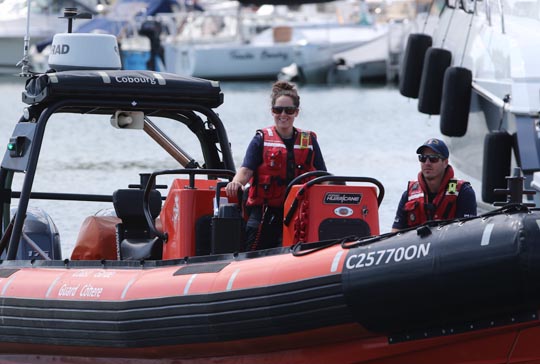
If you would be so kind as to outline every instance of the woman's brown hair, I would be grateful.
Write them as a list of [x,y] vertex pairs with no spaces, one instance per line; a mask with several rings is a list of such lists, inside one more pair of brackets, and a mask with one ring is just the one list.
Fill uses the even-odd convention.
[[272,88],[271,99],[271,106],[274,106],[277,99],[282,96],[288,96],[292,99],[295,106],[299,108],[300,102],[300,98],[294,85],[288,82],[284,81],[278,81],[273,84]]

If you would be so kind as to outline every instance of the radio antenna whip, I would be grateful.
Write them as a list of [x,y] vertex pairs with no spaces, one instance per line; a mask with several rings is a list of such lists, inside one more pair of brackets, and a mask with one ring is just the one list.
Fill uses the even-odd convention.
[[30,35],[30,24],[31,4],[31,0],[27,0],[27,9],[26,28],[26,32],[24,38],[24,42],[23,57],[16,65],[17,67],[21,66],[21,72],[18,76],[25,77],[29,77],[33,75],[30,71],[29,51]]
[[[30,8],[31,0],[27,0],[28,12],[27,16],[26,33],[24,39],[24,49],[23,58],[17,64],[17,66],[21,66],[21,72],[18,76],[25,77],[30,77],[34,74],[30,70],[29,50],[30,36]],[[58,18],[68,20],[68,33],[72,33],[74,19],[91,19],[92,15],[89,13],[85,13],[77,14],[77,8],[73,7],[66,7],[64,10],[63,16]]]

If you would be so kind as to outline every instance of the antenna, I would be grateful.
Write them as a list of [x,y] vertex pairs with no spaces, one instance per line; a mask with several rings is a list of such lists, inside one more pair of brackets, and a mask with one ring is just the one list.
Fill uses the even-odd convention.
[[29,69],[30,69],[30,65],[28,53],[29,49],[30,35],[30,18],[31,0],[27,0],[27,9],[26,30],[24,38],[23,54],[23,58],[15,66],[21,66],[21,73],[18,75],[21,77],[28,77],[32,76],[32,74]]
[[72,33],[73,20],[76,19],[91,19],[92,15],[89,13],[84,13],[78,14],[77,12],[77,8],[72,7],[68,8],[64,8],[64,16],[58,18],[63,19],[68,19],[68,33]]
[[[31,0],[27,0],[27,12],[26,33],[24,39],[24,45],[23,58],[15,66],[21,66],[21,73],[19,73],[19,77],[32,77],[34,73],[30,71],[29,49],[30,37],[30,12]],[[72,33],[73,21],[75,19],[91,19],[93,15],[89,13],[85,13],[77,14],[77,8],[73,7],[68,7],[64,9],[64,13],[62,17],[58,17],[61,19],[68,19],[68,33]]]

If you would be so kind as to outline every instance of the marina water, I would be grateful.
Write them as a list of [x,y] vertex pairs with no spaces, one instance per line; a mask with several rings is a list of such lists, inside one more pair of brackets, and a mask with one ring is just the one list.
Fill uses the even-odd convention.
[[[316,132],[329,171],[335,175],[375,177],[385,186],[385,196],[380,209],[381,234],[390,230],[396,208],[408,180],[416,178],[419,168],[415,151],[428,137],[440,137],[438,117],[420,114],[417,110],[417,101],[401,96],[395,85],[347,85],[335,86],[298,85],[302,108],[294,125]],[[80,122],[70,124],[50,122],[47,128],[34,186],[34,191],[111,194],[110,185],[124,188],[139,181],[138,173],[180,167],[169,159],[154,153],[149,145],[156,144],[144,134],[139,140],[132,137],[136,131],[112,129],[106,117],[99,123],[82,116]],[[225,101],[217,110],[227,130],[237,168],[241,165],[246,148],[257,129],[274,123],[270,111],[270,91],[272,82],[251,82],[247,83],[221,82]],[[64,259],[69,257],[84,218],[112,205],[107,203],[92,203],[81,206],[76,202],[39,200],[32,204],[47,210],[60,231]],[[0,81],[0,108],[2,115],[0,126],[0,147],[3,155],[14,127],[26,105],[20,100],[25,80],[14,77],[2,77]],[[184,144],[182,136],[172,135],[177,143],[200,162],[198,147],[192,143]],[[127,152],[132,143],[137,143],[137,153]],[[14,181],[14,190],[20,190],[20,177]],[[12,200],[15,207],[18,200]]]

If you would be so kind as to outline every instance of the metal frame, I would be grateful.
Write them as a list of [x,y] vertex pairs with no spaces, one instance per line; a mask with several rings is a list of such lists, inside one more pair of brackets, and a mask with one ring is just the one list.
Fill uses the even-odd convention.
[[[43,139],[48,120],[55,113],[71,113],[112,115],[115,110],[123,110],[144,111],[145,115],[173,119],[186,125],[198,138],[203,153],[204,163],[204,168],[235,170],[234,163],[228,139],[224,126],[219,117],[211,108],[194,103],[182,103],[167,101],[145,100],[143,95],[141,100],[136,107],[127,104],[125,99],[106,98],[80,99],[66,99],[55,102],[31,105],[24,114],[29,116],[30,120],[37,119],[34,138],[30,146],[28,164],[21,191],[12,191],[11,187],[13,176],[16,171],[1,167],[0,172],[0,202],[4,206],[0,211],[0,221],[2,221],[2,235],[11,230],[11,235],[7,249],[7,259],[11,260],[16,258],[19,243],[29,202],[32,199],[70,200],[77,201],[112,201],[112,196],[102,195],[32,192],[33,183],[39,159]],[[144,130],[153,139],[167,152],[186,168],[195,168],[199,165],[146,117]],[[12,198],[19,198],[19,202],[12,228],[7,229],[11,220],[9,208]],[[196,112],[208,117],[207,121],[203,121]],[[19,122],[30,122],[23,117]],[[8,237],[1,236],[3,241]]]

